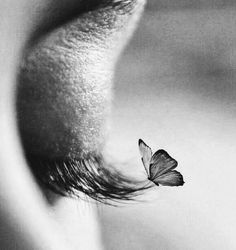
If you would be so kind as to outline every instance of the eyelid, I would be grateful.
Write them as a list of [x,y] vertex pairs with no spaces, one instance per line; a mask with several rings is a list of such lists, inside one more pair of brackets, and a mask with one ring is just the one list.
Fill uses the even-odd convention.
[[[26,49],[20,66],[18,78],[19,85],[18,90],[17,104],[18,122],[25,150],[28,153],[56,157],[71,156],[76,157],[80,152],[85,153],[98,150],[103,145],[107,131],[110,108],[113,72],[118,56],[129,38],[141,13],[140,7],[131,18],[125,15],[114,16],[117,12],[104,10],[91,14],[87,13],[79,19],[52,32],[31,47]],[[95,19],[103,20],[104,12],[108,15],[105,21],[96,21]],[[142,3],[143,0],[137,2]]]
[[76,159],[57,160],[41,159],[39,157],[31,156],[27,156],[28,163],[40,185],[45,189],[52,191],[57,194],[64,196],[80,198],[82,192],[94,200],[107,204],[114,204],[119,201],[126,201],[133,200],[139,194],[150,187],[142,182],[130,179],[126,177],[121,173],[110,166],[108,166],[101,155],[97,156],[88,155],[84,158]]
[[[33,155],[27,156],[28,162],[36,178],[43,187],[54,192],[65,196],[80,197],[81,191],[96,200],[106,203],[110,200],[132,200],[136,194],[147,188],[143,184],[131,179],[127,178],[106,163],[101,155],[95,155],[90,154],[83,158],[75,159],[62,159],[64,158],[52,160],[35,156]],[[43,140],[39,137],[41,148],[36,145],[30,130],[28,136],[34,147],[25,147],[25,151],[28,153],[33,153],[43,154],[39,150],[44,150],[45,155],[49,155],[50,151],[41,142],[45,142],[49,145],[51,145],[53,150],[57,149],[59,151],[54,152],[57,156],[62,155],[59,147],[63,147],[68,144],[63,139],[63,135],[68,140],[68,133],[60,134],[53,128],[53,123],[49,126],[49,120],[47,119],[41,121],[46,123],[50,129],[46,131],[52,133],[54,138],[50,140],[51,134],[47,134]],[[85,13],[84,18],[84,24],[88,25],[88,18],[90,18],[92,27],[96,16],[98,19],[104,17],[105,13],[114,17],[112,21],[117,22],[116,12],[122,10],[119,17],[123,18],[123,14],[124,12],[128,13],[136,2],[143,2],[142,1],[104,1],[105,5],[99,5],[99,13]],[[78,27],[83,22],[80,17],[74,25],[79,38],[80,38],[81,33]],[[40,131],[40,133],[38,128],[37,131],[34,131],[38,140],[37,134],[45,136],[44,130]],[[104,36],[104,26],[99,24],[100,33]],[[32,106],[26,97],[26,107]],[[23,120],[22,127],[26,128],[24,122],[28,123],[30,127],[29,121]],[[28,82],[23,80],[24,84],[29,83],[32,87],[33,85],[31,81]],[[73,145],[82,145],[75,142],[73,137]],[[105,8],[110,8],[111,12],[106,12]],[[37,79],[33,73],[32,79]],[[81,151],[83,144],[79,151],[75,150],[76,153]],[[78,47],[79,39],[75,43]],[[25,65],[31,67],[32,63],[31,63]],[[24,115],[25,119],[31,115]],[[121,24],[126,27],[125,21]],[[36,85],[37,87],[39,82],[35,80]],[[92,151],[90,148],[84,152]],[[52,42],[53,49],[55,49],[54,43]],[[40,80],[42,75],[38,74]],[[123,10],[125,5],[127,9]],[[31,119],[37,122],[37,119]],[[73,127],[73,133],[76,131]],[[60,142],[57,141],[60,136]],[[57,111],[59,110],[58,105],[57,105]],[[106,29],[110,29],[109,25]],[[104,44],[99,41],[99,44]],[[38,109],[28,112],[33,112]],[[111,16],[107,17],[108,20]],[[83,139],[84,137],[79,134]],[[44,126],[38,126],[41,128]],[[79,133],[81,130],[81,125],[80,128]]]

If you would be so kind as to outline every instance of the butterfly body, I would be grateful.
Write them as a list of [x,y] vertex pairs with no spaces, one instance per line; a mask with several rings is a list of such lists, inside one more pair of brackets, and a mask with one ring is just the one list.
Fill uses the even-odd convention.
[[153,154],[151,148],[144,143],[140,138],[139,143],[139,147],[140,153],[142,157],[142,161],[147,174],[149,180],[156,184],[157,186],[161,185],[166,186],[180,186],[184,184],[183,178],[182,174],[175,170],[173,170],[177,167],[178,163],[178,162],[169,155],[165,150],[161,149],[157,151]]

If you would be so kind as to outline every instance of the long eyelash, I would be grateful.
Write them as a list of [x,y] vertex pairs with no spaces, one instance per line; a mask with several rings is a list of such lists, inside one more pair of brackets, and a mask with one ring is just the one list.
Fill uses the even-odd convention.
[[36,157],[27,157],[30,167],[31,167],[36,178],[43,187],[63,196],[76,197],[81,197],[81,192],[95,200],[107,204],[112,204],[112,202],[134,200],[136,196],[146,189],[150,188],[150,186],[135,180],[129,179],[119,172],[110,166],[107,166],[102,156],[97,156],[95,157],[90,155],[83,159],[63,160],[65,161],[58,160],[54,161],[46,159],[43,160]]

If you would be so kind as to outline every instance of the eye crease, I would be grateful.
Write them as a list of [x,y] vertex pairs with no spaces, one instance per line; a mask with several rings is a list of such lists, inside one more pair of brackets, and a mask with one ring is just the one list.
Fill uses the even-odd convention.
[[[93,8],[70,23],[66,23],[49,33],[44,38],[40,39],[25,52],[20,68],[17,98],[17,111],[19,128],[26,157],[28,164],[40,185],[46,189],[65,196],[80,197],[81,192],[96,200],[106,203],[110,200],[129,200],[146,188],[143,184],[127,177],[105,162],[101,153],[105,143],[109,118],[111,99],[111,92],[114,67],[122,46],[124,46],[133,30],[138,16],[143,8],[144,1],[103,1],[98,5],[88,6],[93,1],[88,1],[86,8]],[[109,10],[103,12],[103,8],[108,8]]]

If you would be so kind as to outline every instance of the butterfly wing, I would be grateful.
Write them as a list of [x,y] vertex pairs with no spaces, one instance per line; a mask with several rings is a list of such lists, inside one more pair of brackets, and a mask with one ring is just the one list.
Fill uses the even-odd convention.
[[156,151],[154,155],[151,157],[150,166],[150,179],[153,180],[159,176],[160,176],[176,168],[178,164],[176,160],[171,157],[166,151],[161,149],[161,150]]
[[170,171],[160,176],[159,176],[152,180],[156,185],[160,184],[164,186],[182,186],[184,183],[183,177],[180,172],[173,170],[175,171]]
[[143,140],[139,139],[139,150],[142,158],[141,158],[145,169],[149,178],[150,175],[149,170],[150,163],[152,156],[152,151],[150,147],[145,144]]

